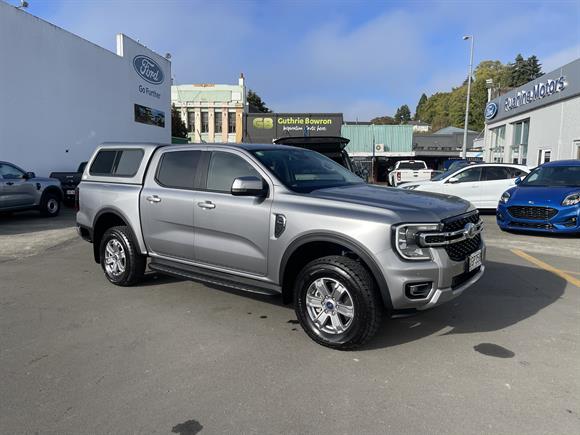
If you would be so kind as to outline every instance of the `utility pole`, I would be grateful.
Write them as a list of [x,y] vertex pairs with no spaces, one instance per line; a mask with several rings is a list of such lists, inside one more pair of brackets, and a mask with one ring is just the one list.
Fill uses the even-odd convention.
[[470,40],[470,56],[468,76],[468,85],[466,101],[466,106],[464,128],[464,134],[462,152],[462,158],[466,160],[467,148],[467,142],[468,122],[469,112],[470,94],[471,80],[472,76],[473,56],[474,39],[473,35],[468,35],[463,37],[463,40]]

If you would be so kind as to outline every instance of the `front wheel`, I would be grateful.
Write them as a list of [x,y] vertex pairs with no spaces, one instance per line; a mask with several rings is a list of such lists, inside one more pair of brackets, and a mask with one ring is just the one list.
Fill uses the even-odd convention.
[[375,335],[380,325],[382,316],[382,304],[372,277],[365,267],[355,260],[341,256],[328,256],[309,262],[299,274],[295,286],[295,311],[301,326],[312,339],[321,345],[340,350],[349,350],[361,346]]
[[128,227],[124,226],[117,226],[109,229],[103,235],[100,246],[100,262],[105,275],[110,282],[116,285],[123,286],[130,286],[140,281],[143,277],[146,266],[146,257],[140,254],[137,246]]

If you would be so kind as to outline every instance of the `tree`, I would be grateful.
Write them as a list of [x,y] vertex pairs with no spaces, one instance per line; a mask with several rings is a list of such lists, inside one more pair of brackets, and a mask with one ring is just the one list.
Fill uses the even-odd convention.
[[398,108],[395,114],[394,119],[397,124],[404,124],[408,123],[411,119],[411,113],[409,107],[405,104]]
[[247,96],[247,101],[249,105],[249,111],[252,113],[271,113],[271,110],[267,107],[265,103],[258,94],[249,88]]
[[542,76],[541,65],[535,55],[530,56],[525,61],[521,54],[518,54],[515,59],[515,62],[510,64],[510,86],[517,87]]
[[541,69],[541,65],[538,59],[534,54],[527,59],[527,70],[528,76],[530,80],[534,80],[542,76],[543,74]]
[[384,116],[380,117],[376,117],[372,119],[371,119],[370,123],[372,124],[379,125],[393,125],[397,124],[397,123],[393,117],[389,116]]
[[424,92],[421,96],[417,105],[416,108],[414,119],[415,120],[417,121],[421,119],[419,115],[422,107],[426,102],[427,101],[427,97],[425,93]]
[[180,114],[175,105],[172,105],[171,114],[172,126],[171,135],[174,137],[187,138],[187,128],[185,124],[181,118]]

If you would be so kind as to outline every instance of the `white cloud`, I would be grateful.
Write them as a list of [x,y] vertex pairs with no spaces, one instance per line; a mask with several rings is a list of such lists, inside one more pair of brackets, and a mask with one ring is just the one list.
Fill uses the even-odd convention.
[[546,73],[550,72],[570,62],[580,58],[580,43],[578,45],[566,48],[556,52],[553,54],[546,57],[541,60],[542,66],[542,70]]

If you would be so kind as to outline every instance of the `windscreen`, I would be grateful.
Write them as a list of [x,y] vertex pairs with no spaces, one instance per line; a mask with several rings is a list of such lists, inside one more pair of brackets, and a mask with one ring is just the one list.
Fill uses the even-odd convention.
[[314,151],[295,149],[253,150],[255,157],[282,182],[285,186],[294,191],[302,193],[310,192],[317,189],[365,183],[364,181],[334,161]]
[[545,187],[580,187],[580,166],[541,166],[532,171],[520,184],[520,186]]

